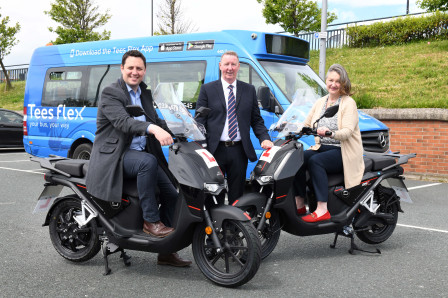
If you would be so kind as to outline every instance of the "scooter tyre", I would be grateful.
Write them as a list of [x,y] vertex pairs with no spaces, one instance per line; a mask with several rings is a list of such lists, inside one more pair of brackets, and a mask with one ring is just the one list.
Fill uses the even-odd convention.
[[250,222],[244,222],[228,219],[223,222],[221,231],[217,234],[224,252],[218,253],[214,250],[213,240],[205,232],[206,225],[204,223],[197,226],[193,236],[192,250],[196,263],[203,274],[209,279],[220,286],[229,287],[238,287],[250,281],[255,275],[261,263],[261,248],[259,240],[257,236],[257,232]]
[[[281,227],[280,218],[278,212],[274,209],[272,207],[270,212],[271,216],[265,223],[262,231],[259,234],[258,232],[261,245],[262,254],[261,255],[262,260],[269,256],[275,248],[279,240],[281,232]],[[259,221],[254,219],[259,219],[256,215],[257,212],[255,208],[244,208],[240,208],[249,214],[252,219],[254,227],[257,228]]]
[[99,252],[101,245],[99,240],[96,220],[92,219],[85,227],[79,228],[77,223],[73,217],[75,214],[81,212],[81,204],[80,199],[74,198],[70,198],[60,201],[54,208],[52,212],[49,224],[49,228],[50,238],[55,249],[64,258],[73,262],[81,262],[86,261],[94,257]]
[[389,213],[394,216],[394,224],[376,224],[371,226],[366,230],[356,232],[357,237],[362,241],[368,244],[378,244],[383,242],[387,240],[393,233],[397,223],[398,219],[398,208],[396,204],[393,204],[389,206],[388,205],[387,210],[381,210],[382,206],[380,208],[380,212]]

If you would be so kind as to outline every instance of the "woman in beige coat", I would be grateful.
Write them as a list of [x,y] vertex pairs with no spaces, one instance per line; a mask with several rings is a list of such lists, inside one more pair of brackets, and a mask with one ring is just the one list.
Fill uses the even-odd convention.
[[[312,213],[301,218],[306,222],[316,222],[332,219],[327,209],[328,191],[328,178],[327,174],[344,172],[345,187],[350,188],[360,183],[364,170],[363,149],[360,131],[358,124],[358,115],[356,103],[351,97],[351,84],[346,71],[340,64],[334,64],[329,68],[326,78],[326,85],[329,95],[321,98],[315,103],[303,125],[311,126],[325,111],[329,106],[339,105],[339,109],[336,115],[331,118],[323,118],[318,122],[317,129],[316,145],[310,147],[310,150],[304,151],[304,163],[297,174],[295,182],[296,198],[296,203],[299,214],[306,214],[306,209],[304,201],[306,191],[306,171],[308,170],[317,200],[317,209]],[[332,132],[330,137],[324,136],[327,131]]]

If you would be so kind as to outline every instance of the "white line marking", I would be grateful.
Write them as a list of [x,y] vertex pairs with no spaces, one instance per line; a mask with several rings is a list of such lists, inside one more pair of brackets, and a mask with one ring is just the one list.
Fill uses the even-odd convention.
[[11,205],[15,204],[15,202],[0,202],[0,205]]
[[444,230],[428,228],[415,226],[410,225],[398,224],[397,225],[399,226],[411,228],[420,229],[430,231],[445,233],[448,233],[448,230]]
[[10,162],[8,163],[15,162],[27,162],[31,160],[13,160],[11,161],[0,161],[0,163],[7,162],[7,163]]
[[9,168],[4,167],[0,167],[0,169],[10,170],[14,171],[25,172],[29,173],[38,174],[44,175],[46,173],[35,172],[35,170],[24,170]]
[[434,184],[430,184],[418,186],[408,188],[408,190],[410,190],[422,188],[434,186],[442,184],[443,183],[432,183]]

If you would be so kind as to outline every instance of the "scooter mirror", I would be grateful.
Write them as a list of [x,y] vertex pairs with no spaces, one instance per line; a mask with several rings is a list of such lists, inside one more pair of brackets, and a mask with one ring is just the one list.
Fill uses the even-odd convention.
[[196,113],[194,118],[196,119],[198,117],[206,117],[209,113],[211,110],[210,108],[204,107],[200,107],[200,108],[196,110]]
[[323,117],[327,118],[331,118],[332,117],[338,112],[339,106],[340,105],[336,105],[332,106],[326,109],[325,113],[324,113]]
[[126,106],[126,110],[131,116],[136,117],[138,117],[144,115],[145,113],[141,106],[137,105],[128,105]]

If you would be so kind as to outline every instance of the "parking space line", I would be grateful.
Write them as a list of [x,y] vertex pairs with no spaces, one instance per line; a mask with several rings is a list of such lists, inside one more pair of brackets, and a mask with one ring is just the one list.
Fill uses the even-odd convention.
[[11,205],[15,204],[15,202],[0,202],[0,205]]
[[410,228],[419,229],[430,231],[445,233],[448,233],[448,230],[444,230],[429,228],[420,227],[416,226],[400,224],[396,224],[399,226],[406,227]]
[[16,169],[12,168],[0,167],[0,169],[2,169],[14,171],[25,172],[29,173],[38,174],[44,175],[45,173],[36,172],[36,170],[24,170]]
[[412,190],[422,188],[434,186],[442,184],[443,183],[432,183],[434,184],[420,185],[422,186],[409,187],[408,190]]
[[31,160],[20,160],[6,161],[1,161],[0,159],[0,163],[4,163],[4,162],[8,163],[17,162],[28,162]]

